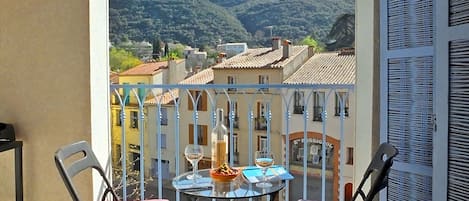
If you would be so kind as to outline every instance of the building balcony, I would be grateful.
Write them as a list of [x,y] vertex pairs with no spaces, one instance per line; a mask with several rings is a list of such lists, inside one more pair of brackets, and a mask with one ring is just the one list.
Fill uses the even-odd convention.
[[267,119],[264,117],[258,117],[256,118],[255,119],[255,129],[258,130],[267,130]]
[[[237,116],[236,115],[233,119],[233,128],[239,128],[239,117]],[[231,119],[229,116],[225,116],[225,121],[226,127],[230,128],[228,127],[230,127]]]
[[[225,108],[228,100],[236,97],[235,93],[224,96],[216,96],[220,92],[234,87],[238,93],[249,92],[245,102],[237,98],[237,109],[239,114],[232,119],[224,116],[226,125],[230,130],[230,123],[233,123],[234,132],[228,134],[229,163],[233,166],[254,166],[253,154],[257,150],[267,149],[272,151],[277,165],[284,165],[295,178],[287,183],[280,200],[297,200],[301,198],[320,199],[324,191],[325,200],[335,200],[345,192],[345,185],[352,182],[353,165],[344,163],[352,160],[353,154],[344,148],[354,146],[353,137],[353,128],[348,128],[345,119],[322,119],[322,127],[311,125],[307,115],[299,117],[301,122],[289,115],[300,109],[291,105],[287,107],[282,101],[291,98],[294,90],[314,91],[319,89],[323,91],[352,90],[352,85],[323,86],[311,85],[289,85],[283,84],[269,85],[268,91],[273,93],[267,98],[260,96],[266,87],[259,88],[255,85],[237,85],[211,84],[207,85],[114,85],[110,86],[117,100],[111,104],[111,110],[128,112],[138,110],[138,129],[129,129],[127,125],[131,125],[129,115],[120,115],[120,119],[116,117],[112,117],[112,144],[113,164],[118,164],[113,171],[116,184],[121,187],[119,193],[124,201],[129,200],[162,197],[171,200],[187,200],[184,196],[174,190],[171,185],[171,178],[191,170],[192,166],[184,159],[184,147],[189,143],[201,144],[205,148],[204,157],[199,163],[199,169],[210,168],[211,141],[210,136],[216,117],[215,108]],[[189,109],[187,99],[190,91],[195,89],[202,90],[208,93],[205,110]],[[335,129],[326,129],[327,137],[322,137],[326,122],[337,127],[344,126],[349,134],[352,130],[352,135],[342,135],[341,130]],[[118,92],[127,87],[131,95],[130,101],[134,100],[138,105],[122,103],[124,96]],[[261,101],[264,114],[271,114],[271,120],[261,117],[251,117],[260,111],[257,107]],[[136,101],[139,97],[136,88],[146,88],[146,98]],[[167,114],[164,120],[157,114],[158,108],[166,108]],[[300,110],[317,110],[312,103],[306,103]],[[242,120],[239,116],[251,116],[245,120],[247,126],[240,129],[239,124]],[[334,111],[334,102],[324,103],[326,110]],[[186,101],[175,101],[165,100],[169,97]],[[156,122],[167,123],[164,127]],[[119,178],[134,178],[131,180],[123,180]],[[164,91],[160,94],[155,94],[154,91]],[[302,124],[306,119],[307,125]],[[125,172],[122,167],[127,167]]]

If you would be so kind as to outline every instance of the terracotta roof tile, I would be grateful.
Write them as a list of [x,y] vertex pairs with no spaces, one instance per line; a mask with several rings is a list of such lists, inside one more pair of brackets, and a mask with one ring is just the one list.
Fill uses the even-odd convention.
[[[182,81],[178,83],[181,84],[206,84],[213,81],[214,77],[212,68],[208,68],[201,71]],[[177,99],[179,95],[179,91],[178,89],[174,89],[172,90],[164,93],[156,97],[156,100],[152,98],[144,102],[147,104],[155,105],[159,102],[162,104],[168,104],[172,102],[176,97]]]
[[337,52],[327,52],[325,53],[317,53],[312,57],[301,67],[294,73],[284,81],[284,83],[295,84],[355,84],[356,66],[356,55],[343,55],[339,56]]
[[159,95],[155,98],[152,98],[145,101],[145,104],[155,105],[159,103],[162,104],[170,104],[174,99],[178,98],[179,93],[179,89],[174,89]]
[[[245,53],[239,54],[223,62],[218,64],[213,67],[214,69],[233,68],[278,68],[282,67],[291,60],[288,59],[290,58],[282,59],[283,51],[283,46],[278,49],[274,50],[271,48],[264,48],[248,49]],[[292,46],[291,58],[295,57],[299,53],[308,48],[307,46]]]
[[214,80],[213,68],[208,68],[199,72],[184,80],[178,83],[183,84],[205,84],[210,82]]
[[115,72],[111,71],[110,74],[110,83],[113,84],[118,84],[119,82],[119,77],[117,72]]
[[141,64],[135,67],[129,69],[119,74],[122,76],[123,75],[152,75],[156,74],[159,70],[163,68],[167,68],[168,64],[168,62],[167,61],[163,61],[161,62],[157,62],[147,63]]

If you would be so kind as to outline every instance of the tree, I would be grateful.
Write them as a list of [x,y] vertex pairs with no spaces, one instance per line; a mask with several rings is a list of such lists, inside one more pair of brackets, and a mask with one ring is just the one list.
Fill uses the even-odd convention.
[[164,56],[167,57],[169,52],[169,47],[168,42],[165,43],[164,52]]
[[155,37],[154,41],[153,39],[153,45],[152,43],[153,48],[152,55],[153,59],[157,60],[158,59],[159,59],[161,51],[161,39],[160,41],[159,37]]
[[110,55],[109,57],[111,69],[113,71],[121,72],[133,67],[134,67],[142,63],[141,61],[130,52],[120,48],[112,47],[110,51]]
[[316,52],[320,52],[324,51],[324,47],[320,44],[314,39],[310,36],[306,36],[303,40],[300,41],[300,44],[303,45],[307,45],[313,47],[315,53]]

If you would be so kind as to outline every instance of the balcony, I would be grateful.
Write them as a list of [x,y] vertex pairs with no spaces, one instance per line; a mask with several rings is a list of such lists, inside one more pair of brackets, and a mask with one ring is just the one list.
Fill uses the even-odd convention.
[[299,105],[295,105],[294,108],[293,113],[296,114],[303,114],[304,108],[304,106]]
[[[233,128],[239,128],[239,124],[238,126],[239,121],[239,117],[237,116],[236,115],[233,119]],[[231,118],[229,116],[225,116],[225,123],[227,127],[229,127],[231,122]]]
[[255,129],[258,130],[267,130],[267,119],[264,117],[258,117],[256,118],[255,119]]
[[[339,195],[344,194],[345,184],[352,183],[353,166],[345,165],[346,157],[350,157],[351,153],[347,153],[345,147],[354,146],[353,135],[347,136],[343,135],[343,130],[330,130],[325,127],[326,123],[336,125],[336,128],[344,127],[348,130],[354,130],[346,127],[346,119],[323,119],[320,128],[311,124],[308,115],[296,116],[289,115],[300,109],[292,105],[284,104],[281,100],[287,100],[293,96],[293,91],[299,89],[311,93],[317,90],[328,91],[342,90],[349,91],[353,89],[353,85],[320,86],[316,85],[292,85],[282,84],[268,85],[269,97],[263,94],[267,86],[242,85],[209,84],[211,85],[112,85],[111,90],[118,100],[111,105],[111,110],[129,112],[138,110],[137,121],[127,115],[120,115],[121,126],[117,126],[119,118],[113,116],[112,133],[113,161],[126,170],[115,168],[114,178],[134,178],[125,180],[117,180],[116,185],[121,187],[120,194],[124,200],[142,199],[152,197],[162,197],[172,200],[185,200],[186,198],[172,189],[170,180],[175,176],[190,170],[191,166],[185,159],[182,153],[186,143],[197,143],[205,146],[204,158],[199,162],[199,168],[210,168],[210,132],[214,125],[216,117],[215,108],[225,108],[227,101],[236,100],[238,113],[232,120],[227,116],[223,117],[229,130],[229,163],[234,166],[253,166],[253,154],[256,150],[269,149],[273,152],[277,164],[285,166],[296,178],[288,182],[281,200],[296,200],[302,198],[318,199],[322,197],[326,200],[338,199]],[[208,100],[201,103],[191,100],[190,92],[195,89],[206,91]],[[314,111],[315,116],[327,112],[307,102],[300,111]],[[260,113],[255,106],[262,103],[265,117],[254,117],[254,113]],[[208,110],[189,109],[188,103],[200,105]],[[325,110],[335,110],[333,103],[323,103]],[[156,115],[162,107],[168,112],[165,119],[160,115]],[[147,91],[145,97],[139,97],[138,89]],[[238,93],[222,93],[234,87]],[[132,120],[140,126],[136,129],[132,129]],[[239,128],[240,121],[244,121],[247,127]],[[129,95],[124,98],[123,91],[130,91]],[[327,134],[327,140],[321,136]],[[284,155],[281,150],[287,150]],[[216,96],[221,93],[225,96]],[[166,126],[162,126],[163,120]]]

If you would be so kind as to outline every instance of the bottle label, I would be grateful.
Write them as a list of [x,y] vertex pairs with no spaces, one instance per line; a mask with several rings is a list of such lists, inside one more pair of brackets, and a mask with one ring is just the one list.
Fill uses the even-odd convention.
[[222,140],[220,140],[216,142],[216,144],[212,147],[214,147],[217,149],[212,152],[212,159],[214,163],[214,166],[211,168],[217,168],[219,167],[227,161],[227,153],[226,155],[227,146],[226,142]]

